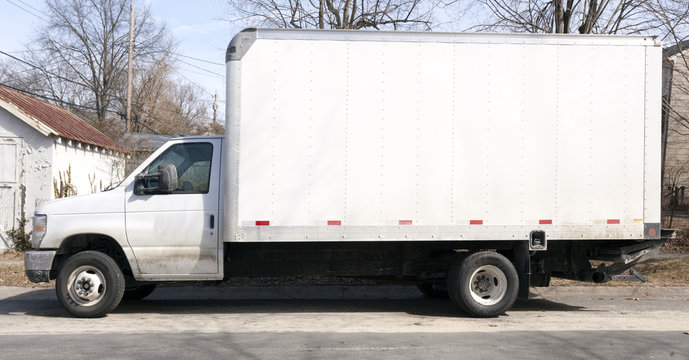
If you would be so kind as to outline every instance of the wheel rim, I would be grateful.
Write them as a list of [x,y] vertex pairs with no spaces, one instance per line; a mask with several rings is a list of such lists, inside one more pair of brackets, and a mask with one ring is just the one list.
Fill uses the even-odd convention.
[[105,278],[102,272],[93,266],[81,266],[76,269],[70,274],[67,285],[70,298],[79,305],[84,306],[92,306],[100,302],[105,294],[106,288],[106,283]]
[[470,293],[474,301],[482,305],[495,305],[503,299],[507,291],[508,285],[506,276],[502,270],[495,266],[491,265],[483,265],[476,269],[473,273],[470,280],[469,287]]

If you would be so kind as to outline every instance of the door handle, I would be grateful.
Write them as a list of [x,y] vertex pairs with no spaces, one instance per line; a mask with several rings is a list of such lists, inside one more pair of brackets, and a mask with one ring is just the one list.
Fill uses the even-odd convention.
[[214,215],[210,215],[210,229],[214,229]]

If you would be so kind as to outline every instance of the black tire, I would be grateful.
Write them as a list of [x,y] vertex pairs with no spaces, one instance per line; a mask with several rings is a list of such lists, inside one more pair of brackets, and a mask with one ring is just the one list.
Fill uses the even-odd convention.
[[75,317],[88,318],[101,317],[113,310],[119,305],[124,292],[125,280],[121,270],[112,258],[103,253],[95,251],[84,251],[68,258],[59,271],[56,282],[56,292],[59,301],[66,310]]
[[150,295],[156,288],[157,284],[153,283],[154,284],[146,284],[136,285],[129,287],[125,287],[124,295],[123,296],[123,300],[140,300]]
[[448,288],[455,303],[465,312],[474,317],[495,317],[503,313],[512,307],[517,298],[519,286],[518,274],[512,262],[503,255],[493,252],[477,252],[463,260],[459,260],[451,270],[448,281]]
[[446,288],[448,293],[449,298],[453,303],[458,304],[457,298],[454,289],[457,281],[457,277],[459,273],[459,268],[464,259],[470,254],[467,253],[460,253],[453,264],[448,273]]
[[443,289],[438,287],[437,285],[430,281],[424,282],[417,284],[417,287],[426,297],[436,299],[448,299],[449,295],[447,289]]
[[458,281],[459,269],[465,257],[459,257],[455,262],[451,268],[448,274],[447,284],[447,288],[449,299],[460,307],[463,312],[467,312],[463,307],[463,305],[457,300],[458,298],[456,292],[456,284]]

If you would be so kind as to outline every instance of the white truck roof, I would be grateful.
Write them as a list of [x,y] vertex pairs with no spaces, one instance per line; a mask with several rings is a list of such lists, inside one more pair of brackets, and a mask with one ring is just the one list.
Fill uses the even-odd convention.
[[341,30],[287,29],[277,29],[247,28],[237,34],[229,44],[226,54],[226,61],[240,59],[256,39],[294,40],[335,41],[364,41],[387,42],[450,43],[504,44],[508,43],[517,44],[543,45],[547,44],[570,45],[597,45],[612,46],[647,45],[662,47],[661,41],[654,35],[614,35],[592,34],[530,34],[508,33],[460,33],[436,32],[384,31]]

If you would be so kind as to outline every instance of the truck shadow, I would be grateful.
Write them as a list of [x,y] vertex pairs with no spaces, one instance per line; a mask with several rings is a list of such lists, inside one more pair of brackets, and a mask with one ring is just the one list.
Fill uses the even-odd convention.
[[[113,313],[145,313],[154,312],[160,314],[209,314],[218,313],[222,314],[233,313],[238,314],[261,313],[363,313],[369,312],[374,313],[405,313],[430,317],[471,317],[464,313],[454,304],[448,300],[422,298],[416,299],[350,299],[344,300],[322,299],[287,299],[271,300],[267,299],[245,300],[157,300],[123,301]],[[538,311],[589,311],[585,308],[540,299],[532,302],[526,302],[518,301],[509,312]]]
[[[322,288],[312,286],[286,287],[271,287],[267,293],[254,288],[232,287],[163,287],[157,290],[149,298],[141,300],[123,300],[113,313],[118,314],[189,314],[308,313],[317,313],[390,312],[433,317],[469,317],[449,300],[426,298],[413,287],[399,287],[382,291],[375,286],[358,288],[348,295],[333,298],[328,291],[338,290],[331,287],[324,292]],[[40,317],[71,317],[56,300],[54,289],[36,289],[25,293],[0,300],[0,315],[21,314]],[[508,313],[513,312],[544,311],[593,311],[584,307],[551,301],[546,299],[533,299],[528,301],[517,301]]]

